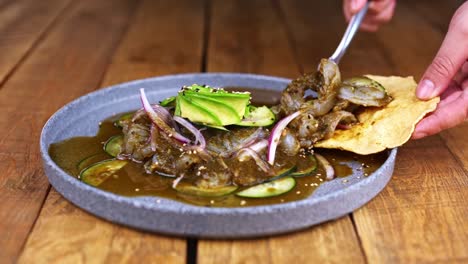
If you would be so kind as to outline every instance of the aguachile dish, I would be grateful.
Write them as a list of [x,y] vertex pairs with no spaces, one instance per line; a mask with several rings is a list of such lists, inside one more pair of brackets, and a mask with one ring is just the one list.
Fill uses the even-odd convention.
[[[149,102],[144,89],[140,90],[142,108],[134,112],[118,115],[102,122],[98,134],[94,137],[79,137],[52,144],[49,150],[51,156],[57,164],[69,173],[88,184],[104,190],[127,196],[150,195],[169,198],[200,205],[230,207],[269,204],[298,200],[307,197],[323,182],[337,177],[352,175],[365,176],[373,172],[383,163],[387,156],[382,150],[404,143],[409,137],[416,122],[435,107],[437,101],[425,102],[406,101],[399,97],[414,97],[414,87],[410,87],[403,92],[398,88],[394,91],[393,83],[408,84],[411,80],[395,82],[382,78],[357,77],[342,81],[338,67],[334,62],[323,59],[316,73],[305,75],[291,82],[281,94],[279,103],[272,105],[256,105],[249,92],[230,91],[205,85],[184,86],[176,95],[156,104]],[[387,122],[385,115],[392,117],[391,125],[398,127],[394,133],[375,131],[379,136],[369,136],[369,128]],[[395,101],[416,109],[407,120],[397,121],[394,111],[406,108],[401,105],[391,105]],[[363,135],[368,137],[379,146],[361,155],[347,151],[359,153]],[[350,142],[337,143],[336,135],[355,142],[356,152]],[[324,147],[344,149],[349,151],[317,149],[317,145]],[[393,144],[385,144],[385,138]]]

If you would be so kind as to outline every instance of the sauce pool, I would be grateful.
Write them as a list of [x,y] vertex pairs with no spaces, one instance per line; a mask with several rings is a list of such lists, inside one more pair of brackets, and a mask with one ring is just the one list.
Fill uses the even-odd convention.
[[[237,207],[275,204],[300,200],[310,196],[317,187],[325,181],[325,171],[319,166],[311,176],[297,177],[294,189],[282,195],[266,198],[244,198],[231,194],[220,197],[208,197],[192,196],[175,191],[172,187],[173,178],[152,174],[146,174],[142,163],[130,162],[101,184],[97,188],[120,195],[132,197],[139,196],[154,196],[167,198],[196,205],[214,207]],[[113,158],[103,151],[103,144],[111,137],[122,133],[120,129],[113,124],[120,114],[102,122],[96,137],[76,137],[52,144],[49,149],[49,154],[56,164],[73,177],[78,178],[80,171],[80,162],[88,158],[97,161]],[[381,166],[388,156],[386,152],[365,156],[338,150],[315,149],[316,152],[321,154],[334,166],[336,177],[344,177],[352,175],[363,177],[369,175]],[[270,98],[266,100],[256,100],[256,105],[263,104],[272,105],[278,103],[280,94],[270,90],[255,90],[252,94],[254,98]],[[236,87],[236,91],[242,91],[247,89]],[[247,187],[237,189],[239,191]],[[342,184],[346,184],[344,179]]]

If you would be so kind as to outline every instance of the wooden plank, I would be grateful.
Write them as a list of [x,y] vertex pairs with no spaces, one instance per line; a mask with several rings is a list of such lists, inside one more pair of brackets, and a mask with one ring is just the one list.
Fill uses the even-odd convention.
[[412,1],[405,1],[397,4],[402,4],[407,6],[420,17],[424,19],[430,23],[434,28],[439,29],[441,33],[446,33],[450,22],[451,18],[458,7],[463,4],[466,0],[459,0],[437,1],[432,1],[428,5],[428,1],[422,0],[414,0]]
[[140,232],[97,218],[78,208],[67,201],[54,190],[50,191],[40,216],[20,258],[18,263],[143,263],[185,263],[185,240],[161,237],[147,232]]
[[[214,1],[211,10],[211,27],[207,66],[209,71],[225,71],[248,72],[287,76],[294,77],[298,75],[298,66],[294,59],[293,52],[287,40],[287,35],[284,26],[270,1],[232,1],[226,2]],[[198,263],[286,263],[290,262],[303,263],[338,263],[346,261],[356,263],[363,262],[363,256],[360,249],[358,240],[349,217],[345,217],[335,221],[295,233],[276,237],[248,240],[200,240],[198,244]]]
[[468,133],[468,121],[467,121],[458,126],[442,132],[441,136],[446,143],[453,155],[455,155],[460,164],[462,165],[466,173],[468,174],[468,141],[466,140],[466,136]]
[[396,7],[395,16],[389,24],[381,28],[376,35],[390,59],[392,64],[396,66],[396,74],[404,76],[413,75],[418,81],[429,64],[432,60],[441,44],[443,39],[443,35],[440,30],[434,27],[407,6],[403,4]]
[[[315,70],[321,58],[326,58],[330,57],[338,45],[347,26],[342,13],[341,3],[338,1],[311,1],[293,0],[291,1],[278,1],[280,7],[293,40],[299,61],[305,72],[310,72]],[[389,57],[382,48],[382,44],[374,34],[363,32],[359,32],[354,39],[340,63],[343,78],[370,73],[381,75],[388,75],[395,74],[395,70]]]
[[105,86],[130,80],[168,74],[173,74],[199,71],[201,67],[203,48],[204,14],[204,0],[191,1],[187,0],[167,1],[156,1],[144,0],[130,29],[111,64],[103,84]]
[[205,240],[199,241],[198,259],[198,263],[205,264],[210,264],[223,263],[227,264],[242,263],[312,263],[364,263],[364,258],[359,247],[357,237],[349,217],[343,217],[343,218],[323,224],[317,226],[309,229],[290,234],[268,238],[247,240]]
[[0,117],[0,201],[0,234],[0,260],[7,262],[14,262],[23,246],[42,205],[49,185],[43,172],[38,147],[41,128],[51,114],[66,102],[96,87],[100,81],[105,68],[132,10],[133,1],[119,0],[111,3],[99,1],[80,1],[71,6],[35,50],[21,65],[0,91],[0,103],[2,110]]
[[[179,238],[166,237],[145,232],[140,232],[99,219],[66,202],[55,190],[51,191],[25,248],[22,261],[26,263],[30,260],[42,258],[47,262],[51,260],[56,260],[75,263],[84,260],[99,263],[105,262],[110,263],[185,263],[186,253],[186,240]],[[203,31],[203,19],[204,5],[202,1],[181,0],[175,1],[163,1],[145,0],[140,5],[126,35],[113,58],[105,77],[102,86],[144,77],[183,72],[194,72],[200,69],[202,53]],[[189,50],[185,42],[180,41],[181,36],[191,41]]]
[[468,178],[438,136],[436,136],[400,149],[394,175],[392,180],[383,192],[367,205],[354,213],[354,218],[367,256],[370,263],[424,263],[428,262],[449,263],[462,263],[468,261],[468,253],[465,248],[468,240],[468,225],[466,221],[468,217],[468,207],[466,203],[468,196]]
[[70,0],[54,0],[46,1],[24,0],[16,1],[3,1],[0,5],[0,48],[3,52],[0,52],[0,83],[3,83],[7,77],[24,57],[68,4]]
[[297,77],[299,68],[294,59],[294,55],[287,41],[287,35],[285,30],[279,19],[275,14],[275,8],[267,1],[248,1],[242,0],[225,3],[221,1],[214,1],[210,11],[210,31],[207,58],[207,71],[230,72],[242,72],[274,75],[278,76]]

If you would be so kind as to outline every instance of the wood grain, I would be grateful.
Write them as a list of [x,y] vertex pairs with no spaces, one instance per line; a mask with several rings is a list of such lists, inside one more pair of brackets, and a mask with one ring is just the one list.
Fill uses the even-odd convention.
[[369,262],[402,263],[424,263],[428,262],[451,263],[468,261],[468,254],[466,250],[466,242],[468,238],[468,207],[465,202],[468,197],[468,177],[439,138],[435,136],[400,149],[393,179],[384,191],[366,206],[355,212],[354,216],[363,245]]
[[58,16],[70,2],[69,0],[54,0],[46,1],[24,0],[16,1],[3,1],[0,5],[0,83],[3,83],[7,77],[27,54],[34,45]]
[[424,0],[414,0],[412,1],[402,1],[401,4],[406,5],[421,18],[425,20],[433,27],[441,32],[445,34],[447,31],[451,18],[455,12],[457,8],[465,2],[465,0],[458,0],[436,1],[431,1],[429,5],[428,2]]
[[[186,240],[179,238],[166,237],[145,232],[141,232],[111,223],[97,218],[72,205],[61,197],[55,190],[51,190],[36,224],[27,243],[21,261],[25,263],[38,258],[44,259],[45,264],[51,261],[78,263],[185,263],[186,253]],[[102,86],[106,86],[120,82],[163,74],[198,71],[201,66],[204,5],[202,1],[181,0],[177,1],[163,1],[145,0],[140,5],[121,44],[120,44],[105,76]],[[181,36],[191,41],[191,48],[187,49],[186,43],[180,41]]]
[[[112,7],[107,3],[91,1],[80,1],[70,8],[50,31],[45,38],[15,72],[0,91],[0,103],[2,110],[0,117],[0,201],[0,234],[0,260],[12,263],[17,257],[39,212],[49,186],[42,169],[38,146],[39,136],[42,126],[54,110],[73,98],[97,86],[114,47],[132,10],[132,1],[119,1],[112,2]],[[99,45],[95,44],[99,39]]]
[[[207,65],[208,71],[234,71],[260,73],[293,77],[297,76],[299,67],[294,60],[294,55],[287,39],[287,33],[278,15],[277,11],[270,1],[257,1],[232,1],[228,2],[214,1],[211,10],[211,26]],[[286,263],[290,262],[303,263],[341,263],[347,261],[354,263],[364,262],[358,240],[349,217],[344,217],[338,220],[295,233],[276,237],[251,240],[200,240],[198,244],[198,263]]]
[[468,144],[467,137],[468,125],[468,121],[466,121],[459,126],[444,131],[440,134],[443,139],[446,143],[453,155],[455,155],[458,161],[463,167],[468,176]]
[[[293,0],[289,1],[277,1],[289,30],[297,55],[298,60],[305,72],[310,72],[315,70],[321,58],[327,58],[332,55],[339,43],[347,25],[342,13],[341,1],[310,1]],[[370,73],[381,75],[388,75],[395,74],[395,70],[390,59],[375,34],[363,32],[359,32],[354,39],[340,63],[340,68],[343,78]]]
[[298,75],[299,68],[294,59],[294,55],[290,46],[287,40],[287,35],[284,27],[276,14],[274,7],[268,0],[262,1],[250,1],[243,0],[230,2],[218,1],[214,1],[210,9],[210,25],[209,40],[207,58],[207,70],[221,72],[242,72],[275,75],[280,76],[294,77]]

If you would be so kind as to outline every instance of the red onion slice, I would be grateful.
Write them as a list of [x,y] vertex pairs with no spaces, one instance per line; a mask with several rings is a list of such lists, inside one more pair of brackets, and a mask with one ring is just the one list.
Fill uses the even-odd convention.
[[143,88],[141,88],[140,91],[140,98],[142,102],[144,108],[147,114],[153,123],[161,130],[170,137],[172,137],[177,140],[183,143],[189,143],[190,141],[189,139],[180,134],[168,125],[153,108],[150,104],[146,96],[145,92]]
[[155,124],[153,123],[151,124],[150,133],[150,138],[149,136],[150,142],[150,146],[152,151],[155,152],[157,147],[156,145],[157,139],[157,128]]
[[283,131],[291,121],[301,114],[301,111],[297,111],[279,121],[273,128],[270,135],[269,140],[268,153],[267,155],[269,164],[273,165],[274,163],[276,152],[277,147],[281,136]]
[[325,170],[326,174],[326,179],[329,180],[335,179],[334,178],[335,176],[335,172],[333,168],[330,163],[329,163],[327,159],[326,159],[321,155],[316,153],[314,154],[317,160],[321,163]]
[[260,139],[258,142],[251,144],[239,150],[237,157],[239,161],[244,161],[247,156],[249,156],[249,153],[244,152],[243,150],[247,149],[247,148],[252,150],[258,154],[261,151],[268,146],[268,141],[265,139]]
[[248,148],[249,148],[258,153],[268,146],[268,140],[264,139],[260,139],[259,141],[255,143],[248,146]]
[[206,146],[206,141],[202,133],[194,126],[188,121],[183,118],[178,116],[174,116],[173,119],[178,123],[183,126],[192,133],[195,137],[195,144],[199,144],[200,148],[204,149]]
[[160,116],[162,120],[168,124],[169,126],[174,128],[179,132],[176,124],[171,114],[166,108],[156,104],[153,104],[152,107],[155,112]]

